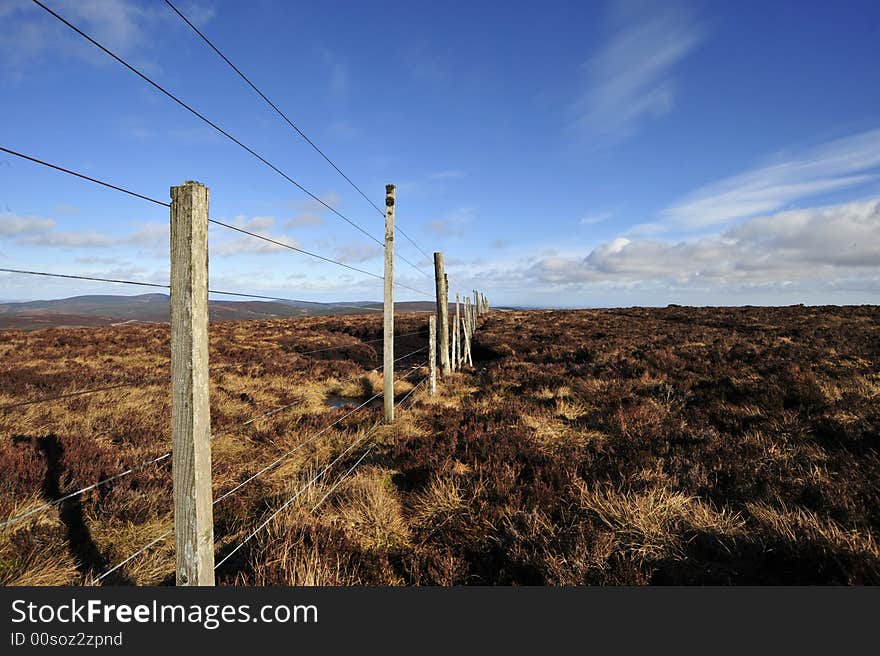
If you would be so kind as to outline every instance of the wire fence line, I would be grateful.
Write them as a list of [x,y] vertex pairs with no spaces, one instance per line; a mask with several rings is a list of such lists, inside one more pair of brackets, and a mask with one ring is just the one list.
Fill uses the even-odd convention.
[[[157,283],[124,279],[110,278],[77,274],[66,274],[26,269],[1,267],[0,272],[12,274],[38,276],[63,279],[68,279],[148,287],[162,289],[170,289],[170,284]],[[332,309],[336,308],[353,309],[365,312],[382,312],[382,308],[376,308],[365,305],[349,305],[344,303],[315,301],[241,292],[209,289],[208,294],[242,297],[287,303],[322,306]],[[367,272],[363,272],[369,275],[376,275]]]
[[[68,168],[4,147],[0,147],[1,151],[41,165],[134,197],[169,208],[172,206],[168,203],[154,198],[108,182],[83,174]],[[329,263],[384,281],[384,276],[350,265],[339,260],[310,251],[215,219],[208,219],[210,223],[229,229],[308,256]],[[428,296],[432,295],[430,293],[396,281],[395,286],[413,291]],[[398,256],[421,274],[428,275],[419,267],[402,256]],[[142,284],[148,286],[161,286],[148,283],[133,283],[129,282],[126,284]],[[78,277],[85,280],[94,279],[85,276]],[[125,281],[103,280],[107,282],[127,282]],[[67,276],[73,278],[78,276]],[[261,298],[272,298],[263,296]]]
[[[311,479],[255,529],[250,533],[219,561],[214,567],[215,572],[238,551],[264,528],[279,514],[288,507],[348,453],[365,440],[382,424],[377,421],[363,436],[350,445]],[[426,376],[409,391],[395,406],[400,406],[427,378]]]
[[[172,455],[172,450],[155,457],[151,458],[137,465],[132,466],[122,471],[91,484],[80,488],[23,513],[0,521],[0,528],[10,525],[35,514],[60,504],[65,501],[149,467],[165,460]],[[221,431],[212,433],[211,439],[235,433],[260,420],[280,413],[301,403],[301,398],[297,400],[272,409]],[[394,359],[395,364],[425,350],[426,346]],[[124,386],[120,386],[81,391],[80,394],[84,394]],[[41,399],[19,404],[24,405],[41,402]],[[370,370],[374,372],[382,371],[385,367]],[[373,397],[357,409],[377,398]],[[337,423],[349,415],[349,413],[333,424]],[[160,382],[167,382],[166,379],[156,380]],[[54,398],[43,401],[57,400]]]
[[[213,500],[212,505],[216,505],[275,467],[305,446],[314,442],[342,421],[375,400],[382,396],[383,392],[379,392],[365,402],[348,412],[304,442],[301,443],[225,493]],[[341,453],[315,477],[311,480],[280,508],[219,562],[214,569],[218,568],[254,536],[277,515],[315,482],[344,456],[373,433],[381,422],[376,422],[363,436],[354,442]],[[93,582],[97,583],[172,535],[175,530],[171,528],[95,578]],[[426,376],[410,390],[396,405],[401,405],[421,385],[427,380]],[[372,445],[345,474],[346,477],[364,460]],[[312,509],[312,513],[329,493]],[[334,490],[341,481],[337,482],[330,491]]]
[[[166,376],[161,378],[142,379],[135,381],[125,381],[104,386],[75,391],[47,397],[42,397],[4,405],[0,405],[0,411],[4,411],[31,405],[53,402],[95,393],[133,387],[145,387],[169,382],[169,378]],[[343,344],[304,351],[294,351],[293,355],[303,356],[340,349],[352,346],[382,342],[384,337],[370,340],[362,340],[353,344]],[[253,363],[229,363],[225,365],[211,367],[211,373],[226,371],[232,368],[240,368],[253,365]],[[395,339],[421,335],[424,331],[418,331],[394,335]],[[378,371],[374,369],[370,371]]]
[[[150,77],[56,12],[48,7],[39,0],[31,1],[68,27],[173,101],[250,154],[265,165],[280,175],[312,199],[357,230],[381,247],[385,244],[360,225],[318,196],[270,161],[213,121],[169,91]],[[417,270],[421,271],[419,267],[401,255],[402,260]]]
[[[385,212],[365,194],[360,187],[353,182],[324,152],[271,100],[239,68],[195,25],[169,0],[164,1],[173,11],[197,35],[258,95],[301,137],[343,178],[348,182],[373,209],[383,217]],[[400,233],[427,258],[431,258],[403,229],[398,227]]]
[[382,242],[366,230],[298,182],[271,162],[214,122],[172,93],[134,66],[99,42],[81,29],[38,0],[31,1],[140,78],[174,102],[195,116],[203,122],[240,147],[284,178],[304,193],[363,234],[381,246]]
[[[39,0],[32,2],[185,110],[229,140],[384,249],[385,269],[383,275],[297,246],[208,216],[208,189],[193,181],[171,189],[174,202],[170,203],[9,148],[0,147],[2,152],[171,210],[171,283],[36,270],[32,267],[0,268],[0,273],[138,286],[168,291],[172,307],[171,318],[172,350],[171,369],[164,377],[118,382],[0,406],[3,411],[137,386],[142,387],[171,382],[173,450],[143,461],[0,522],[3,528],[69,500],[153,466],[173,461],[173,492],[175,517],[185,505],[210,500],[213,507],[279,466],[296,453],[384,396],[384,422],[393,423],[395,409],[408,400],[427,380],[431,380],[431,394],[436,394],[436,357],[439,353],[444,375],[450,373],[448,280],[443,270],[443,253],[435,253],[433,277],[394,248],[394,236],[398,231],[430,261],[428,253],[394,223],[395,185],[386,186],[386,211],[375,205],[349,177],[168,0],[166,4],[200,36],[212,49],[386,219],[384,242],[334,207],[327,203],[269,160]],[[210,434],[210,374],[251,363],[227,363],[218,367],[208,365],[209,305],[205,302],[210,295],[246,298],[318,307],[383,313],[383,337],[358,341],[358,345],[383,341],[384,364],[369,371],[384,374],[383,389],[337,417],[333,421],[213,499],[210,441],[246,430],[258,422],[276,416],[303,403],[304,397],[292,399],[287,393],[275,396],[284,403]],[[385,282],[383,307],[291,299],[267,294],[211,289],[208,280],[208,228],[213,225]],[[191,526],[177,534],[178,584],[214,585],[213,571],[223,565],[276,517],[346,457],[367,443],[365,450],[312,508],[312,513],[362,464],[376,445],[368,442],[380,425],[379,420],[340,453],[230,551],[211,569],[199,563],[214,562],[214,553],[198,542],[199,531],[212,530],[210,514],[195,517]],[[394,335],[393,328],[395,311],[393,288],[405,289],[431,299],[433,316],[429,317],[428,345],[394,358],[394,339],[426,334],[424,330]],[[400,380],[407,380],[428,365],[429,372],[395,403],[394,382],[396,365],[429,349],[429,361],[410,366]],[[427,292],[393,278],[394,256],[436,282],[436,292]],[[96,584],[172,534],[172,528],[92,580]],[[468,337],[476,324],[478,297],[474,291],[474,306],[466,305],[464,338]],[[322,347],[293,353],[301,357],[354,345],[345,344]],[[190,422],[178,422],[179,412],[186,412]],[[442,327],[440,342],[436,339],[438,322]],[[356,423],[345,431],[364,430]],[[201,560],[198,564],[191,556],[197,551]],[[469,360],[470,341],[466,341]]]

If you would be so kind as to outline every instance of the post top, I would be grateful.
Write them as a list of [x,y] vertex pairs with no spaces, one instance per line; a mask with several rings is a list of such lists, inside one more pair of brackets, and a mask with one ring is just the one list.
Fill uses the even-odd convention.
[[386,184],[386,194],[389,194],[395,191],[396,188],[394,184]]

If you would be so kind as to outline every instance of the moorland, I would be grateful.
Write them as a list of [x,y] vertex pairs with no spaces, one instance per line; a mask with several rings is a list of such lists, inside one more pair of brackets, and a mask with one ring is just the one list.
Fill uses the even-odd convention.
[[[395,425],[376,424],[382,408],[366,401],[381,390],[381,316],[357,315],[211,323],[211,393],[215,500],[285,454],[282,462],[214,506],[218,560],[329,463],[339,461],[217,570],[218,584],[295,585],[863,584],[880,583],[880,307],[689,308],[673,307],[575,311],[494,311],[482,319],[473,344],[473,365],[441,380],[435,397],[422,385],[424,350],[399,361],[395,393],[401,405]],[[160,324],[0,332],[0,520],[11,518],[170,450],[169,326]],[[87,583],[172,527],[170,464],[166,459],[0,528],[0,584],[69,585]],[[162,540],[104,580],[103,584],[173,584],[173,541]],[[404,355],[427,345],[426,314],[411,313],[398,317],[396,354]],[[66,396],[83,390],[118,386],[104,391]],[[242,424],[279,406],[285,410]],[[59,395],[53,402],[22,404]]]

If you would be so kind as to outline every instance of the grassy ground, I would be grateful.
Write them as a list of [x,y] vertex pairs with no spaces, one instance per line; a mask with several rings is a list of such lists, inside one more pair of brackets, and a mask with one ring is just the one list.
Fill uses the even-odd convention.
[[[218,570],[219,584],[444,584],[880,583],[880,308],[672,308],[565,312],[497,312],[485,319],[475,339],[474,367],[445,380],[433,399],[421,387],[406,402],[394,427],[379,427]],[[290,409],[213,440],[215,499],[301,443],[291,456],[214,507],[218,560],[374,424],[380,410],[367,406],[311,442],[311,437],[350,410],[327,408],[328,395],[366,398],[381,387],[377,343],[381,328],[376,316],[212,324],[212,423],[221,432],[271,408],[296,402]],[[170,449],[168,383],[164,382],[0,411],[0,517],[10,517]],[[75,584],[87,581],[172,527],[169,465],[167,460],[0,530],[0,583],[11,584]],[[0,405],[122,381],[167,377],[167,326],[4,333],[0,339]],[[172,543],[165,540],[103,582],[151,584],[173,581]],[[421,329],[426,318],[415,315],[398,320],[399,334]],[[424,336],[401,339],[399,354],[424,346]],[[371,444],[372,448],[349,478],[339,479]],[[398,399],[413,385],[400,381]],[[420,364],[422,353],[401,365]]]

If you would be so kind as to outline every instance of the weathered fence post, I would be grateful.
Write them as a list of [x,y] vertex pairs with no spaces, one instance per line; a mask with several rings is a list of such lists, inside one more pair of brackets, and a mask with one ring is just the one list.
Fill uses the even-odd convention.
[[444,258],[442,252],[434,252],[437,320],[439,325],[439,345],[441,372],[444,377],[450,375],[449,350],[448,302],[444,267]]
[[449,295],[448,274],[444,272],[444,298],[446,302],[447,310],[447,346],[448,368],[447,375],[455,370],[453,358],[454,346],[454,337],[451,319],[449,315],[448,307],[449,303]]
[[455,324],[454,325],[454,368],[456,369],[460,368],[461,362],[461,343],[460,320],[460,306],[459,295],[457,292],[456,297]]
[[172,469],[176,566],[176,585],[181,586],[214,586],[214,555],[208,352],[208,189],[200,183],[189,181],[171,188],[170,262],[172,439],[173,447]]
[[457,333],[455,321],[453,318],[453,324],[451,332],[450,360],[450,368],[453,373],[457,370],[457,360],[456,356],[457,344]]
[[[471,340],[473,332],[472,326],[469,320],[465,322],[464,335],[464,343],[463,362],[472,366],[471,347]],[[467,296],[465,299],[465,308],[467,317],[472,315],[470,309],[470,300]]]
[[479,305],[478,292],[477,290],[473,290],[474,297],[474,301],[473,308],[475,319],[478,319],[480,315]]
[[383,378],[384,418],[386,423],[392,423],[394,419],[394,311],[393,288],[394,244],[395,188],[394,184],[387,184],[386,189],[384,272],[383,338]]
[[429,318],[429,363],[430,385],[430,393],[433,397],[436,393],[436,317],[432,314]]

